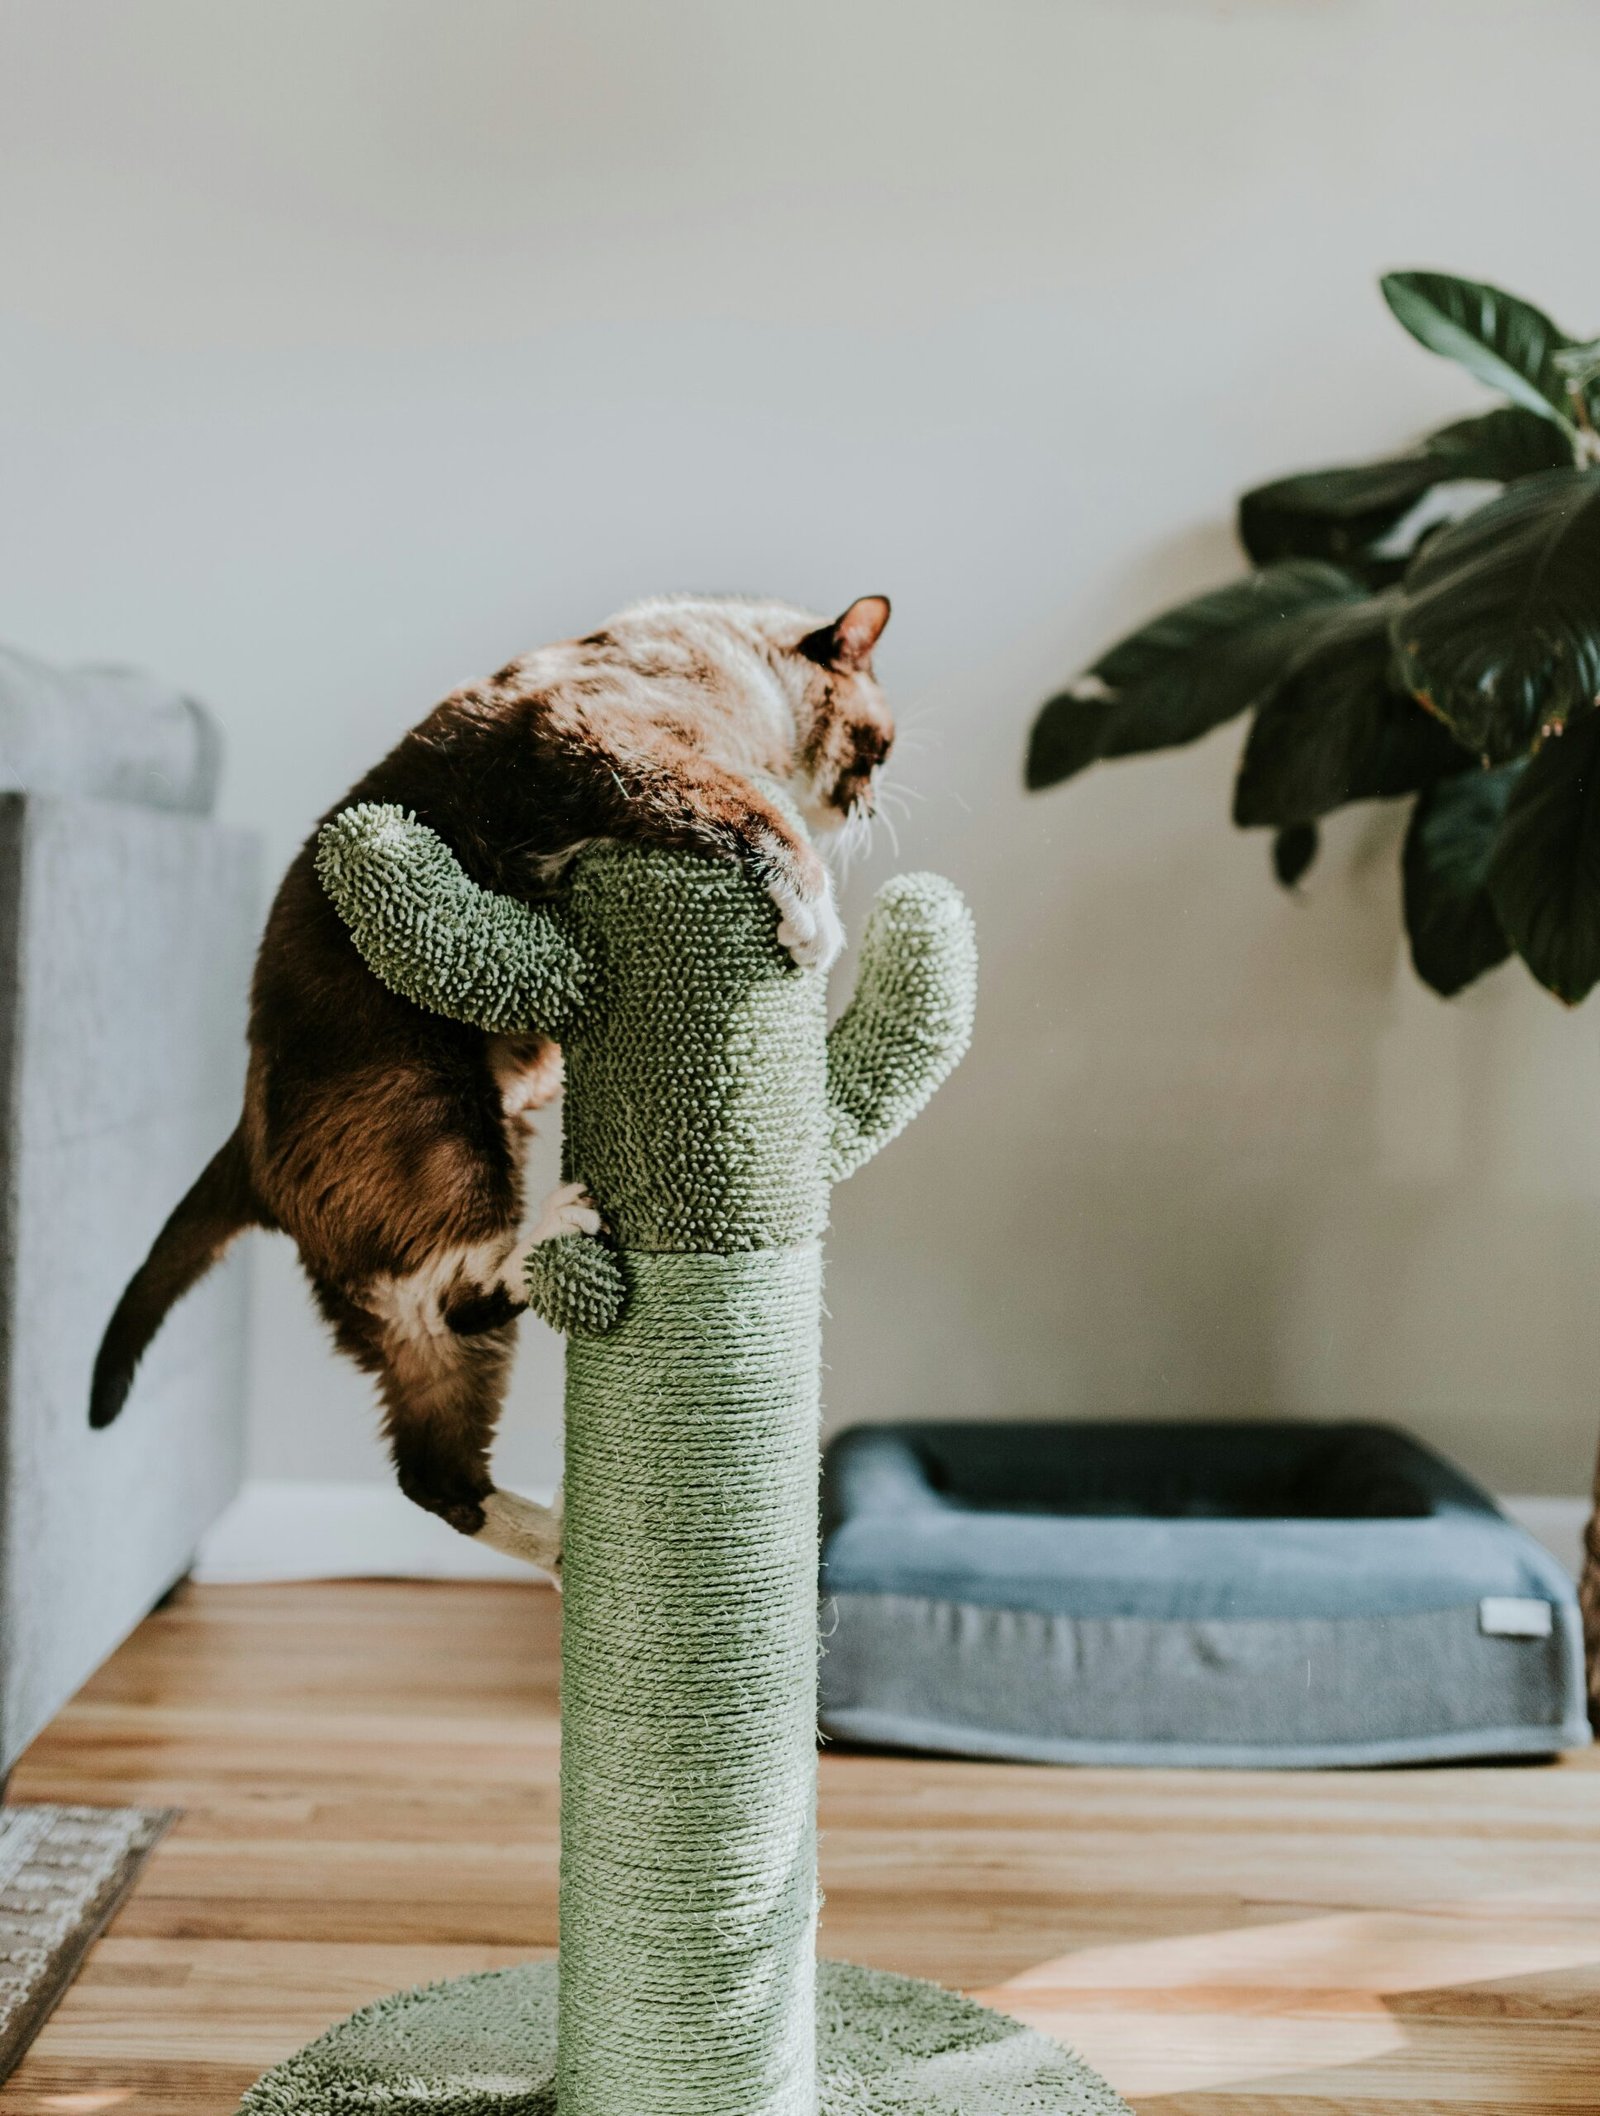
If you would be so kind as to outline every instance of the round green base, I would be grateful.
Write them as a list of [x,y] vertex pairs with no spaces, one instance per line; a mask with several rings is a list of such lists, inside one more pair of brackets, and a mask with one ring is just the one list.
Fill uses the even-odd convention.
[[[239,2116],[356,2116],[356,2112],[405,2111],[408,2116],[555,2116],[557,1965],[551,1960],[406,1991],[361,2010],[263,2077],[246,2095]],[[820,2116],[1127,2116],[1125,2104],[1099,2076],[1043,2034],[930,1983],[838,1963],[820,1963],[817,1999]]]

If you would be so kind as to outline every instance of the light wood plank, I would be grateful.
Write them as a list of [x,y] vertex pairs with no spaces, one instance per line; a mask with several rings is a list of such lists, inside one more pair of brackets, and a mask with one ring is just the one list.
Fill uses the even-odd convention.
[[[1153,2116],[1525,2116],[1600,2110],[1600,1774],[1590,1756],[1554,1766],[1327,1774],[1072,1771],[827,1751],[822,1760],[824,1943],[829,1952],[969,1988],[1073,2042]],[[181,1806],[186,1812],[0,2101],[6,2116],[226,2116],[254,2074],[352,2008],[395,1987],[547,1953],[556,1942],[558,1600],[544,1588],[502,1584],[343,1583],[289,1587],[189,1589],[150,1619],[23,1759],[11,1797]]]

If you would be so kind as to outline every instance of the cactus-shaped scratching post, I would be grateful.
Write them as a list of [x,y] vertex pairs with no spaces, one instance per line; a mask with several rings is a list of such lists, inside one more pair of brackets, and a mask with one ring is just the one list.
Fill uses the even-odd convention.
[[1044,2038],[926,1984],[814,1963],[817,1467],[821,1246],[830,1190],[914,1116],[962,1053],[970,1030],[976,967],[970,921],[956,891],[932,876],[900,877],[881,893],[865,938],[856,998],[829,1033],[822,977],[796,967],[776,942],[774,906],[741,868],[691,857],[602,844],[581,856],[558,903],[537,911],[475,889],[437,838],[393,809],[352,809],[324,832],[322,877],[372,968],[416,1002],[493,1029],[539,1028],[566,1051],[565,1174],[585,1182],[606,1218],[607,1237],[567,1236],[529,1252],[530,1302],[567,1333],[560,1961],[401,1995],[357,2016],[262,2080],[244,2103],[253,2116],[400,2107],[471,2116],[858,2116],[1119,2110],[1111,2090]]

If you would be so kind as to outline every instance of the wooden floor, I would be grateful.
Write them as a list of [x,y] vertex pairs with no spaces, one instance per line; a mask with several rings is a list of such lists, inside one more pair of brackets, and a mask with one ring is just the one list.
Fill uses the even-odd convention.
[[[978,1991],[1076,2045],[1150,2116],[1447,2116],[1600,2110],[1600,1771],[1593,1764],[1332,1775],[1061,1770],[831,1753],[822,1764],[826,1951]],[[254,2074],[353,2007],[398,1986],[550,1951],[556,1932],[557,1598],[535,1586],[345,1584],[187,1590],[147,1623],[39,1742],[14,1776],[11,1798],[181,1805],[183,1818],[1,2098],[5,2116],[225,2116]]]

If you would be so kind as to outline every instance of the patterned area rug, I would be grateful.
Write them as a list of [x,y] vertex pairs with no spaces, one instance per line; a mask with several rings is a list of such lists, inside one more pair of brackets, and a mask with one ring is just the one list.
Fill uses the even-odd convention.
[[86,1951],[132,1885],[146,1857],[174,1819],[177,1811],[31,1805],[0,1808],[0,2081],[9,2075],[77,1972]]

